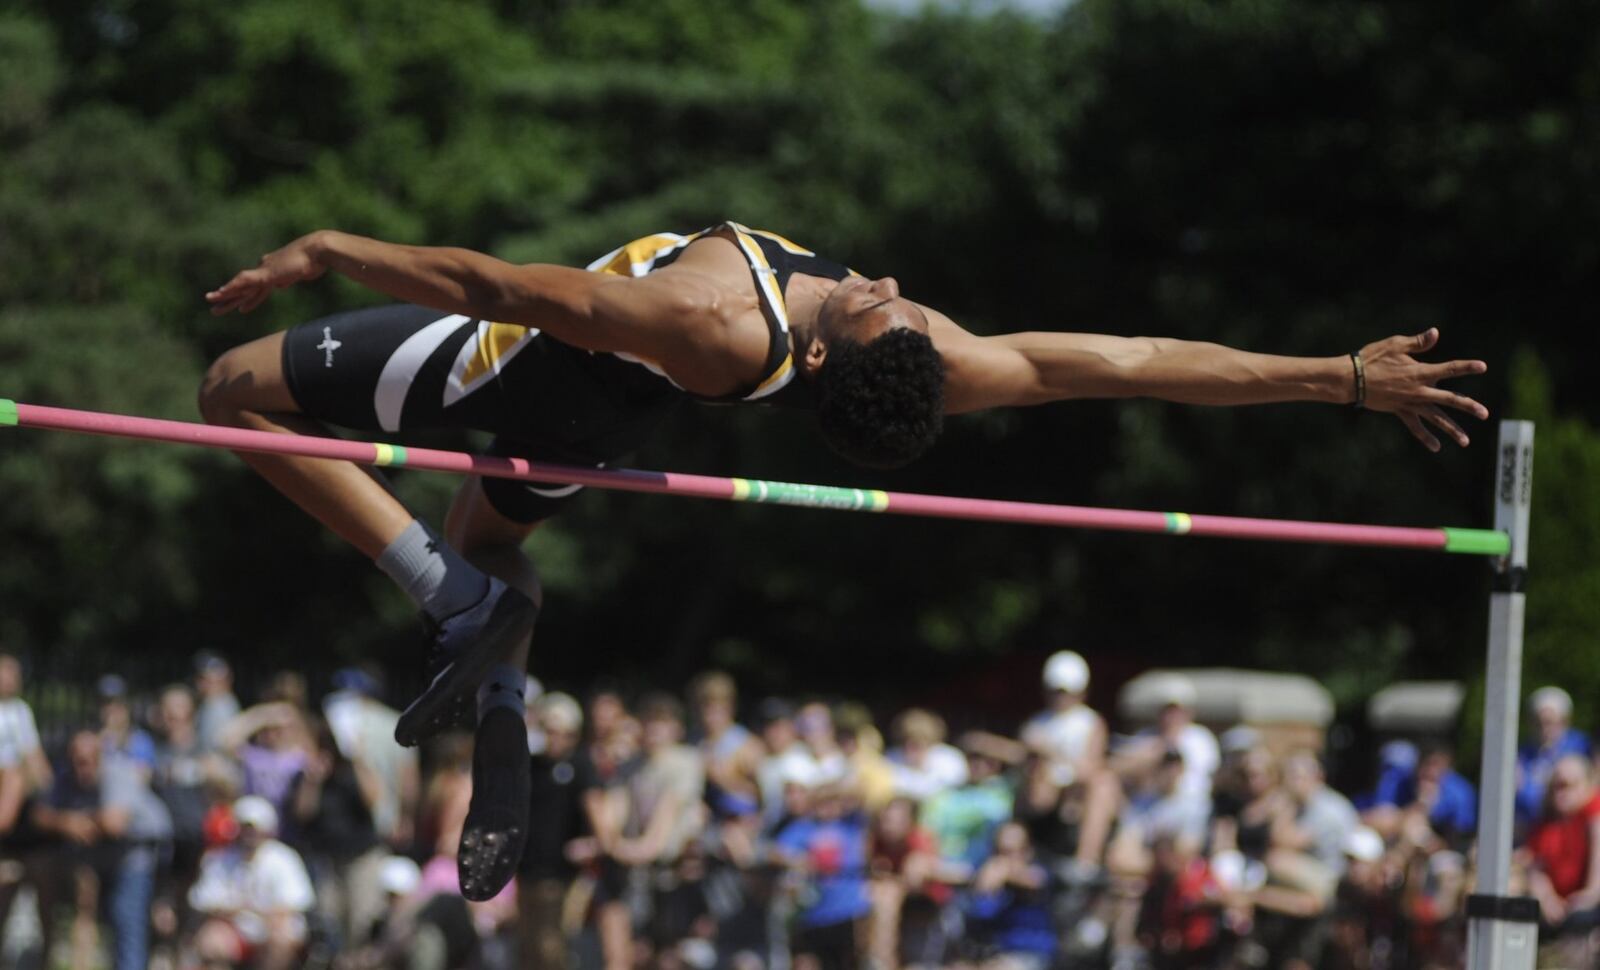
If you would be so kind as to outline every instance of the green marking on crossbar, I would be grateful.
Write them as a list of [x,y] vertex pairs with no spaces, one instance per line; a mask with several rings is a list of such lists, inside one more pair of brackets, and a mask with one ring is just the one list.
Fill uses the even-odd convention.
[[7,399],[0,399],[0,426],[16,426],[19,422],[17,405],[14,401]]
[[1445,533],[1446,541],[1444,548],[1447,552],[1467,554],[1504,556],[1510,553],[1510,536],[1506,533],[1494,530],[1446,527],[1441,530]]
[[403,466],[407,460],[406,449],[402,446],[383,443],[375,443],[375,454],[374,463],[381,466]]
[[1182,513],[1167,512],[1163,514],[1166,525],[1166,531],[1170,534],[1185,535],[1190,533],[1192,529],[1192,520],[1189,514]]
[[812,507],[870,511],[882,511],[888,507],[889,502],[887,494],[881,491],[843,487],[759,480],[733,479],[733,497],[738,500]]

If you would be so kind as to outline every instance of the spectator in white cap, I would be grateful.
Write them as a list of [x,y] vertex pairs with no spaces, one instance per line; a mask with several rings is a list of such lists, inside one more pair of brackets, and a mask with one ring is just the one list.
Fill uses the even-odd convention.
[[1059,651],[1048,658],[1043,669],[1043,686],[1048,707],[1027,721],[1021,729],[1020,738],[1034,753],[1048,760],[1052,776],[1058,785],[1064,787],[1096,773],[1103,767],[1107,738],[1106,724],[1102,717],[1084,702],[1090,678],[1088,665],[1082,656],[1073,651]]
[[417,887],[421,879],[420,867],[412,859],[402,856],[390,856],[384,860],[380,868],[378,880],[381,889],[390,897],[404,897],[412,893]]
[[296,965],[307,938],[307,915],[314,902],[313,888],[304,863],[296,851],[276,839],[279,815],[268,800],[254,795],[239,798],[232,807],[239,834],[233,843],[209,850],[202,859],[200,877],[189,892],[190,906],[206,918],[193,940],[201,961],[208,964],[249,964],[262,970],[278,970]]
[[[405,968],[409,970],[446,970],[450,968],[492,965],[483,958],[482,939],[475,923],[476,911],[455,891],[439,884],[439,867],[431,863],[425,874],[414,861],[402,856],[392,856],[385,860],[378,880],[387,897],[387,914],[360,948],[342,954],[334,965],[352,970],[370,970],[374,968]],[[453,866],[445,866],[445,882],[454,883]],[[524,961],[517,966],[538,966]]]
[[529,838],[518,868],[517,903],[519,908],[518,931],[521,967],[538,970],[568,966],[569,958],[564,908],[570,889],[583,864],[595,861],[599,850],[592,835],[596,813],[602,811],[605,798],[598,772],[581,742],[583,712],[577,700],[562,692],[543,694],[534,706],[537,726],[545,742],[543,750],[531,756],[531,785]]
[[1243,724],[1238,724],[1224,732],[1218,739],[1222,756],[1225,763],[1235,761],[1264,744],[1261,733],[1253,727]]
[[[1346,867],[1337,888],[1328,930],[1330,949],[1340,956],[1392,951],[1397,941],[1392,938],[1404,924],[1395,911],[1399,905],[1394,876],[1385,860],[1388,850],[1383,837],[1372,828],[1362,825],[1354,828],[1346,835],[1342,849]],[[1360,965],[1346,959],[1335,966]]]
[[1557,686],[1544,686],[1533,692],[1528,699],[1529,716],[1535,736],[1520,749],[1518,756],[1518,785],[1516,795],[1516,814],[1519,825],[1527,826],[1540,817],[1549,781],[1556,764],[1566,755],[1592,756],[1590,740],[1582,731],[1571,726],[1573,702],[1568,692]]
[[1086,660],[1076,651],[1061,650],[1048,657],[1042,670],[1042,685],[1048,706],[1024,723],[1019,735],[1029,754],[1037,758],[1021,811],[1030,815],[1042,809],[1080,820],[1073,856],[1083,869],[1099,867],[1120,799],[1120,785],[1104,764],[1109,736],[1105,720],[1085,702],[1091,674]]
[[1182,753],[1184,766],[1183,789],[1198,796],[1210,797],[1212,787],[1212,779],[1221,761],[1220,749],[1216,738],[1210,730],[1194,721],[1197,692],[1191,679],[1181,673],[1167,673],[1154,679],[1152,693],[1159,707],[1155,725],[1137,734],[1130,744],[1118,752],[1116,766],[1118,773],[1134,787],[1142,787],[1153,774],[1168,748],[1176,748]]

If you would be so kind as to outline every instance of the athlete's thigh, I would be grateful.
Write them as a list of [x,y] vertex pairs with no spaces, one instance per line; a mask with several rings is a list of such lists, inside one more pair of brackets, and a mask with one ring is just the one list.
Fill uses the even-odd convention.
[[536,529],[542,520],[520,521],[498,510],[485,492],[483,477],[474,475],[467,478],[457,491],[446,518],[445,537],[450,544],[462,550],[517,546]]
[[277,332],[238,346],[226,352],[213,363],[206,373],[202,387],[202,401],[225,402],[229,405],[256,411],[283,412],[296,412],[300,409],[285,379],[282,360],[285,332]]
[[[395,304],[344,312],[296,326],[285,334],[280,348],[283,380],[300,411],[315,418],[353,430],[396,433],[427,428],[477,426],[466,416],[446,413],[445,392],[452,362],[475,331],[476,321],[413,305]],[[491,421],[483,430],[498,430]]]

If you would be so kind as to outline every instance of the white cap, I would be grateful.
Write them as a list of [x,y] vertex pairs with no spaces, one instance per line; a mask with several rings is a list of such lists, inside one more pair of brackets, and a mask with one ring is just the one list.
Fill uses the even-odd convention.
[[1562,688],[1555,686],[1544,686],[1530,694],[1529,704],[1530,710],[1537,711],[1547,708],[1553,709],[1559,717],[1565,719],[1570,717],[1573,703],[1570,694]]
[[380,888],[386,892],[397,895],[407,895],[413,891],[421,881],[421,872],[415,861],[403,856],[390,856],[381,861],[378,873],[378,881]]
[[234,802],[232,811],[235,822],[241,827],[250,826],[267,835],[276,835],[278,827],[278,814],[272,804],[264,798],[254,795],[240,797]]
[[1372,828],[1365,826],[1357,826],[1348,833],[1342,847],[1344,854],[1362,862],[1374,862],[1381,858],[1385,851],[1385,844],[1381,835]]
[[783,760],[780,776],[782,783],[808,789],[816,787],[822,783],[824,771],[810,758],[790,757]]
[[1172,673],[1161,676],[1153,689],[1153,696],[1161,706],[1178,706],[1186,708],[1193,708],[1197,701],[1197,692],[1190,678],[1181,674]]
[[1073,651],[1067,650],[1057,652],[1049,657],[1043,669],[1043,683],[1048,688],[1076,694],[1082,693],[1087,689],[1090,673],[1087,663],[1081,655]]
[[1247,725],[1240,724],[1229,729],[1222,734],[1218,740],[1221,751],[1225,754],[1241,754],[1252,750],[1262,745],[1262,737],[1259,731]]
[[524,693],[523,695],[525,706],[532,707],[544,693],[544,688],[541,682],[531,675],[526,675],[525,680]]
[[1437,876],[1447,872],[1454,873],[1464,873],[1466,868],[1466,859],[1461,853],[1449,850],[1434,852],[1428,859],[1428,867],[1430,874]]
[[582,709],[576,699],[562,692],[552,692],[541,697],[534,705],[541,719],[555,729],[564,729],[576,734],[581,730],[583,719]]

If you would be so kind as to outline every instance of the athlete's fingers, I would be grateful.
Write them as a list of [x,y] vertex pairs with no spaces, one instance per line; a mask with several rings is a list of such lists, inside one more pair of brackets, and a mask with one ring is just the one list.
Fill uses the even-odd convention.
[[225,313],[237,306],[246,295],[242,288],[230,283],[219,289],[206,294],[206,298],[212,305],[213,312]]
[[238,294],[232,294],[224,295],[219,292],[207,295],[212,304],[211,310],[214,315],[222,315],[229,312],[237,306],[240,301]]
[[1430,328],[1408,339],[1408,350],[1412,353],[1418,353],[1425,352],[1433,348],[1438,343],[1439,333],[1437,328]]
[[1422,410],[1421,414],[1425,420],[1441,430],[1461,447],[1466,447],[1469,443],[1469,438],[1456,422],[1436,407],[1431,406]]
[[271,289],[263,287],[259,289],[249,297],[244,300],[240,308],[240,313],[248,313],[252,311],[264,302],[271,293]]
[[1409,412],[1399,412],[1398,417],[1415,438],[1431,451],[1438,452],[1441,446],[1436,437],[1425,428],[1415,413]]
[[1472,398],[1440,388],[1431,387],[1423,389],[1422,398],[1429,404],[1442,407],[1447,407],[1461,411],[1481,420],[1488,418],[1488,411],[1486,407]]
[[1457,360],[1437,364],[1425,365],[1430,381],[1436,381],[1459,377],[1485,373],[1487,369],[1486,362],[1479,360]]
[[215,308],[221,313],[229,312],[241,309],[248,301],[261,292],[261,288],[252,286],[242,286],[234,288],[220,297]]
[[247,290],[259,284],[255,271],[247,270],[237,274],[221,287],[206,294],[208,299],[225,300],[235,297],[243,291]]

